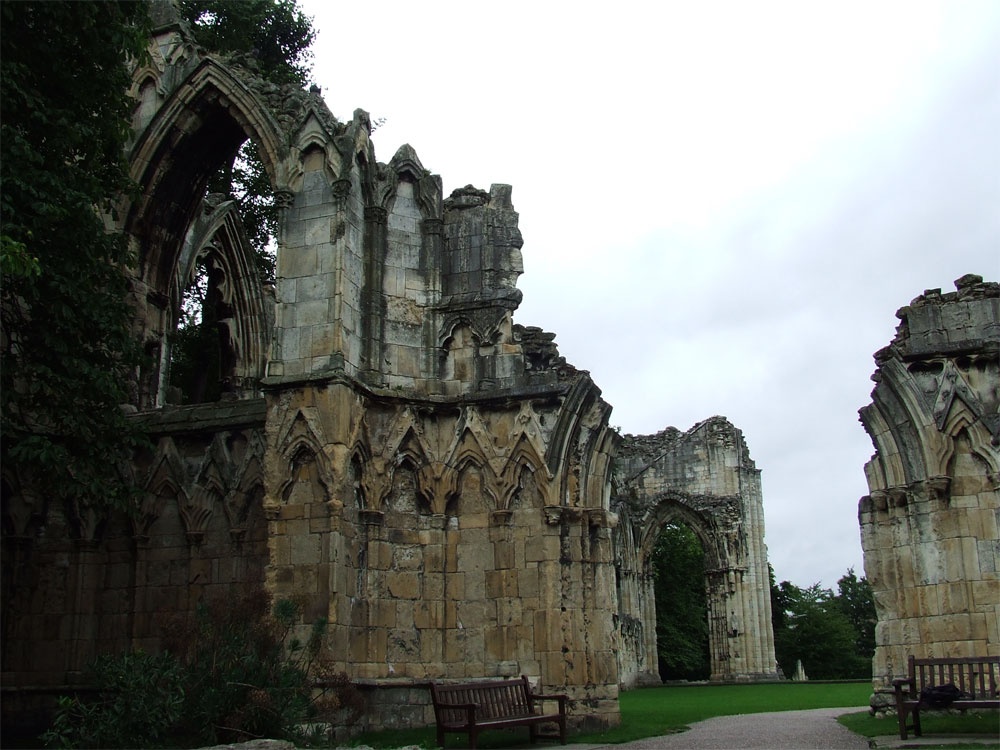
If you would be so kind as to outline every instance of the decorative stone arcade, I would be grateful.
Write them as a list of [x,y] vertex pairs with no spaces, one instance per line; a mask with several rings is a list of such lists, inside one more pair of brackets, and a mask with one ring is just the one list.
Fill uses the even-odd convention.
[[[522,242],[509,186],[466,187],[443,198],[440,178],[426,171],[413,149],[404,145],[387,165],[376,162],[367,114],[359,110],[349,124],[336,121],[317,93],[275,88],[256,79],[252,70],[193,48],[180,25],[167,23],[158,30],[153,66],[137,73],[135,176],[145,192],[125,215],[141,261],[136,286],[148,350],[166,352],[188,259],[206,255],[189,230],[201,214],[205,181],[248,137],[254,141],[282,207],[272,336],[263,380],[234,389],[236,397],[263,393],[262,510],[267,520],[265,583],[271,594],[304,602],[303,633],[317,617],[328,621],[328,645],[337,666],[375,690],[373,707],[385,703],[379,691],[408,689],[423,680],[521,674],[569,693],[597,726],[617,723],[618,669],[612,641],[614,573],[609,506],[614,433],[607,428],[609,408],[588,376],[561,361],[548,335],[513,325]],[[258,294],[247,274],[227,273],[219,287],[233,299],[227,308],[252,314]],[[238,384],[259,338],[228,335],[232,376]],[[429,718],[425,706],[374,712],[374,723],[421,723]],[[209,243],[215,269],[240,268],[238,243]],[[163,371],[148,373],[145,394],[163,394]],[[251,331],[234,314],[224,331]]]
[[866,577],[872,586],[878,619],[873,670],[875,692],[891,691],[892,678],[906,675],[907,657],[1000,655],[1000,389],[1000,285],[970,274],[955,281],[956,292],[926,291],[896,313],[900,321],[894,341],[875,354],[876,369],[871,403],[860,411],[861,420],[877,451],[865,468],[870,494],[860,499],[859,513]]
[[[193,613],[198,601],[256,585],[303,603],[302,633],[320,617],[329,623],[327,645],[336,665],[369,691],[368,727],[420,725],[432,721],[424,681],[520,674],[571,697],[573,720],[601,727],[617,723],[619,686],[656,679],[655,611],[647,561],[657,530],[676,514],[702,538],[710,563],[713,679],[740,680],[774,675],[759,482],[740,435],[727,423],[712,419],[688,433],[626,440],[617,481],[611,465],[622,440],[607,426],[610,408],[589,376],[561,359],[549,333],[515,324],[522,241],[509,186],[465,187],[444,198],[440,179],[425,169],[413,149],[404,145],[387,164],[376,162],[368,115],[359,109],[346,124],[332,116],[318,92],[276,87],[257,78],[251,61],[214,56],[198,48],[168,2],[157,2],[150,62],[134,71],[135,135],[129,156],[140,195],[123,201],[118,214],[139,261],[131,272],[136,328],[151,365],[137,375],[133,411],[155,446],[128,467],[145,500],[134,520],[57,507],[32,494],[30,479],[3,473],[3,674],[5,719],[31,715],[31,697],[50,698],[81,684],[85,666],[98,652],[160,648],[164,622]],[[260,284],[233,202],[205,192],[210,178],[249,138],[255,145],[282,208],[275,289]],[[220,356],[216,401],[179,406],[170,383],[171,344],[187,286],[200,267],[207,275]]]

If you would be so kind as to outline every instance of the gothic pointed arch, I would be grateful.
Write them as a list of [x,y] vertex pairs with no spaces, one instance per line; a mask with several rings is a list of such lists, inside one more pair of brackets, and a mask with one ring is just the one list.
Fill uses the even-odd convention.
[[711,557],[711,565],[716,568],[724,566],[726,561],[720,554],[719,546],[716,541],[718,530],[710,515],[704,510],[698,509],[693,498],[684,493],[676,491],[668,491],[652,501],[652,510],[636,527],[641,529],[637,541],[641,556],[647,560],[652,556],[653,550],[664,527],[671,523],[679,522],[690,528],[701,543],[706,555]]
[[[876,366],[871,402],[858,412],[876,451],[864,468],[869,492],[857,504],[866,575],[872,587],[878,619],[873,667],[875,693],[890,690],[892,682],[909,655],[926,656],[942,653],[989,653],[990,639],[975,624],[995,612],[996,592],[996,527],[982,524],[977,519],[995,514],[1000,504],[997,479],[1000,474],[1000,398],[996,386],[1000,364],[997,339],[1000,286],[972,273],[955,280],[955,292],[929,289],[896,312],[899,322],[894,339],[874,355]],[[959,603],[951,593],[959,588],[963,591]]]
[[202,312],[201,325],[212,325],[218,330],[218,344],[221,352],[219,373],[223,392],[255,396],[262,377],[270,338],[273,298],[268,298],[252,257],[252,251],[237,210],[237,202],[218,196],[208,196],[203,204],[203,211],[195,218],[185,238],[175,275],[171,280],[169,296],[174,325],[181,308],[185,289],[203,272],[205,276],[205,307]]
[[164,496],[167,492],[173,497],[178,497],[186,493],[188,483],[187,470],[174,442],[170,437],[160,439],[151,463],[146,473],[146,477],[143,484],[144,490],[156,496]]
[[510,510],[527,488],[538,495],[542,500],[541,505],[546,505],[545,490],[547,485],[546,468],[537,443],[528,432],[521,432],[508,454],[507,463],[497,482],[498,487],[502,487],[498,499],[498,510]]
[[231,68],[206,57],[162,105],[149,125],[137,140],[131,154],[132,174],[141,191],[139,198],[127,207],[126,230],[138,240],[140,274],[147,287],[165,294],[181,250],[183,239],[199,208],[209,177],[224,164],[230,162],[246,138],[253,139],[263,163],[276,189],[284,186],[282,164],[288,153],[281,127],[269,106],[254,93],[244,77],[237,77]]
[[615,505],[626,521],[613,528],[621,551],[618,575],[624,595],[623,623],[640,622],[643,626],[620,631],[624,642],[622,669],[628,681],[642,681],[656,674],[657,635],[654,629],[656,601],[651,575],[651,563],[659,533],[667,524],[677,520],[694,532],[705,553],[705,581],[710,622],[709,646],[712,681],[773,679],[777,676],[772,625],[766,549],[763,540],[763,505],[759,474],[740,431],[723,417],[712,417],[683,432],[671,427],[653,436],[624,436],[617,458],[619,480]]

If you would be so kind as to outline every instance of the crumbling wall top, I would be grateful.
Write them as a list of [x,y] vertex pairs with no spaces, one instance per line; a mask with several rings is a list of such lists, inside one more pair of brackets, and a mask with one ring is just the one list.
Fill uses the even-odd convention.
[[985,350],[996,351],[1000,346],[1000,326],[997,313],[1000,308],[1000,285],[996,282],[984,282],[981,275],[967,274],[955,281],[956,291],[944,293],[939,289],[928,290],[897,311],[896,315],[900,322],[892,343],[875,354],[875,360],[880,365],[892,357],[911,359],[936,354],[952,354]]

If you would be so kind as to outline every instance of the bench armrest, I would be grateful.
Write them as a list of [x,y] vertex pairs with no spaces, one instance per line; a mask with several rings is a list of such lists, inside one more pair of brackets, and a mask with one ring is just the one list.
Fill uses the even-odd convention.
[[532,699],[537,701],[550,700],[555,700],[559,702],[559,712],[564,714],[566,702],[568,701],[568,695],[564,694],[544,694],[532,693]]
[[916,698],[917,696],[915,681],[908,678],[893,679],[892,683],[894,690],[894,695],[897,711],[902,716],[903,714],[905,702]]

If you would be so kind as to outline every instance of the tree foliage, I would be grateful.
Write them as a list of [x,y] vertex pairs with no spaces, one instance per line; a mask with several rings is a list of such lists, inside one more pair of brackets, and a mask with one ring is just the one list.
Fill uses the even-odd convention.
[[3,106],[0,134],[2,252],[0,296],[2,363],[2,463],[50,497],[76,500],[83,504],[127,505],[127,486],[113,471],[134,438],[119,406],[130,400],[128,385],[140,354],[130,331],[129,290],[123,267],[131,260],[121,234],[107,231],[103,217],[113,213],[115,203],[130,187],[124,154],[133,102],[126,95],[131,80],[125,61],[143,56],[148,33],[146,3],[105,1],[85,2],[7,2],[0,4],[0,100]]
[[242,0],[238,3],[231,0],[181,0],[179,5],[182,16],[191,26],[197,42],[213,52],[248,55],[262,76],[273,83],[305,85],[311,70],[312,58],[311,46],[315,38],[312,19],[304,15],[297,5],[297,0]]
[[[245,0],[237,4],[228,0],[181,0],[180,11],[200,44],[211,51],[233,55],[250,66],[262,78],[277,85],[305,86],[311,70],[311,45],[315,38],[312,22],[297,6],[297,0]],[[236,201],[241,222],[249,242],[259,277],[263,282],[273,282],[275,275],[274,239],[277,235],[279,212],[274,202],[272,185],[254,143],[248,139],[233,160],[210,179],[208,191]],[[171,382],[189,403],[217,399],[222,389],[217,378],[205,375],[218,370],[219,344],[216,323],[210,314],[202,314],[197,287],[203,283],[204,268],[198,268],[192,293],[185,293],[183,315],[171,342]]]
[[855,653],[863,659],[870,660],[874,657],[875,643],[875,629],[877,622],[877,617],[871,585],[865,577],[858,578],[851,567],[845,575],[838,580],[838,595],[836,600],[841,610],[851,623],[855,634]]
[[660,534],[652,559],[656,605],[658,662],[661,678],[667,680],[687,680],[708,679],[710,672],[707,608],[705,588],[704,553],[700,541],[687,526],[669,525]]
[[[297,5],[297,0],[243,0],[237,4],[229,0],[180,0],[180,12],[190,26],[197,42],[210,51],[240,56],[265,80],[277,85],[305,86],[310,75],[313,57],[311,47],[316,35],[311,18],[304,15]],[[274,279],[274,260],[269,248],[276,234],[278,215],[269,178],[253,143],[248,141],[241,149],[235,161],[216,174],[209,186],[209,192],[224,194],[238,202],[241,221],[257,257],[258,269],[265,280]]]
[[865,678],[871,676],[871,659],[874,652],[874,634],[875,612],[870,586],[864,577],[858,579],[850,569],[839,581],[839,595],[816,584],[803,589],[787,581],[775,585],[773,573],[771,579],[772,619],[774,627],[776,658],[786,676],[791,676],[798,661],[802,662],[805,672],[810,679],[836,679]]

